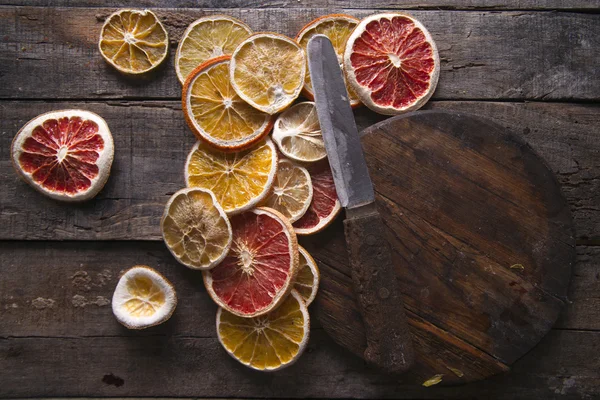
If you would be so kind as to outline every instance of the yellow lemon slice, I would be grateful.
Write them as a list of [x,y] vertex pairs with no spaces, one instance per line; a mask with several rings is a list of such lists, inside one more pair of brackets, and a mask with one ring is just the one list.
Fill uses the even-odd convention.
[[303,247],[299,246],[299,269],[296,278],[294,288],[301,296],[308,307],[311,304],[315,298],[318,291],[320,276],[319,270],[315,261],[309,253]]
[[270,193],[264,201],[264,205],[278,211],[286,217],[292,223],[301,218],[308,209],[312,200],[313,192],[312,185],[309,172],[306,169],[287,160],[283,160],[279,162],[272,189]]

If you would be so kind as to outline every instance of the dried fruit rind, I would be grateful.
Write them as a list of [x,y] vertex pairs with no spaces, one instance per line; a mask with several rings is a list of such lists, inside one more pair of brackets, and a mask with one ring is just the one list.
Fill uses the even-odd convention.
[[320,279],[320,275],[318,267],[315,261],[305,248],[299,246],[299,254],[300,256],[298,273],[295,281],[294,288],[302,297],[308,307],[312,303],[316,296],[318,291]]

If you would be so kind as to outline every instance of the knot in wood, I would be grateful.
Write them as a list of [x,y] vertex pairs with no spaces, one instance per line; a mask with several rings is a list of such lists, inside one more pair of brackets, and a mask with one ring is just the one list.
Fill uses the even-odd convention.
[[383,287],[378,290],[378,294],[381,299],[386,299],[389,297],[390,293],[388,289],[384,287]]

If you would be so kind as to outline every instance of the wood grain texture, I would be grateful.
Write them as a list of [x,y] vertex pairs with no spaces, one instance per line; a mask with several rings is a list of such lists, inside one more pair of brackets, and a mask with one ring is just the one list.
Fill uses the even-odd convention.
[[[0,193],[0,239],[65,240],[160,240],[159,224],[164,205],[172,193],[184,186],[183,170],[186,158],[194,143],[194,137],[184,121],[179,101],[110,101],[106,103],[92,102],[50,102],[11,101],[2,103],[0,110],[0,179],[4,188]],[[106,119],[115,139],[115,160],[108,183],[95,200],[79,205],[68,205],[53,201],[37,193],[18,178],[11,165],[9,154],[11,141],[21,126],[36,115],[48,110],[79,107],[98,113]],[[591,239],[600,237],[600,144],[597,127],[600,122],[600,106],[545,103],[444,102],[429,102],[427,108],[461,110],[492,118],[522,137],[543,157],[557,175],[573,213],[578,237]],[[363,108],[356,112],[358,127],[362,129],[384,118]]]
[[[441,75],[433,99],[600,100],[600,80],[596,65],[600,64],[600,54],[596,50],[600,45],[600,20],[593,14],[575,13],[434,11],[436,10],[411,12],[430,29],[440,51]],[[244,20],[255,30],[270,30],[294,36],[304,24],[316,17],[332,11],[328,8],[210,9],[156,9],[157,13],[169,32],[172,50],[169,59],[150,79],[132,79],[122,76],[104,61],[98,52],[97,45],[100,29],[104,20],[114,9],[88,8],[0,7],[0,98],[55,99],[143,98],[174,99],[180,97],[180,87],[174,71],[173,56],[180,36],[189,23],[201,16],[213,13],[227,13]],[[361,17],[371,14],[375,10],[359,9],[339,10]]]

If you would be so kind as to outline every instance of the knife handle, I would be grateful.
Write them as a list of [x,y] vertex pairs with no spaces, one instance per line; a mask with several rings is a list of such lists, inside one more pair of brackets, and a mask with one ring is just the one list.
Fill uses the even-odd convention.
[[352,271],[352,278],[366,332],[367,346],[363,356],[367,362],[392,373],[402,373],[409,369],[414,360],[414,354],[411,337],[388,243],[386,237],[383,221],[376,208],[375,202],[361,207],[347,210],[344,223],[346,240]]

